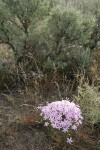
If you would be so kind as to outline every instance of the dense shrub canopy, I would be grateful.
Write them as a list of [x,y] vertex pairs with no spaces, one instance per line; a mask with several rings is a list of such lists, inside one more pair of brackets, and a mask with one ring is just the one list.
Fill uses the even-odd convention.
[[70,77],[78,66],[82,70],[89,70],[90,64],[92,57],[92,51],[98,49],[100,44],[100,9],[99,11],[100,1],[98,0],[89,0],[91,1],[82,0],[81,1],[67,0],[68,1],[62,0],[56,1],[50,0],[51,1],[43,0],[0,0],[0,43],[9,45],[13,52],[15,57],[15,61],[17,65],[20,63],[24,63],[23,68],[25,72],[29,72],[37,69],[41,71],[47,73],[49,70],[49,73],[55,70],[66,73]]

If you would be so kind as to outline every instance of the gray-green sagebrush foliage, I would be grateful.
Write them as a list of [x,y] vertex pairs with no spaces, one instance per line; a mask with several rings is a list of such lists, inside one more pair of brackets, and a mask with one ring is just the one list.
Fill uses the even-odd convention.
[[[50,33],[49,40],[50,42],[48,42],[49,44],[51,41],[52,48],[51,46],[52,55],[51,59],[54,59],[54,62],[58,65],[56,66],[60,67],[58,62],[63,63],[62,66],[63,68],[63,64],[66,63],[67,66],[66,60],[67,62],[68,60],[68,58],[73,57],[75,58],[76,53],[83,53],[83,54],[85,58],[85,53],[89,47],[88,43],[90,39],[93,28],[95,24],[95,18],[92,16],[83,16],[80,11],[77,10],[73,8],[66,8],[62,10],[62,9],[58,7],[53,9],[50,15],[50,18],[48,22],[49,32]],[[72,55],[73,54],[75,55]],[[78,55],[77,56],[78,58]],[[80,56],[81,58],[81,55]],[[77,58],[76,59],[77,61]]]
[[[22,62],[27,60],[26,71],[34,69],[34,62],[43,71],[50,71],[55,69],[68,71],[76,66],[83,69],[83,70],[88,68],[90,64],[91,56],[91,51],[95,48],[97,48],[100,42],[100,14],[99,7],[100,3],[99,0],[92,1],[80,0],[82,1],[74,0],[69,1],[60,0],[58,1],[48,0],[0,0],[0,43],[8,44],[13,51],[15,56],[16,62]],[[91,7],[89,6],[91,3]]]
[[[28,62],[30,62],[34,59],[32,59],[34,56],[35,54],[38,58],[40,56],[40,50],[42,55],[42,52],[40,49],[38,50],[37,46],[40,45],[42,39],[43,38],[39,39],[41,32],[42,29],[39,28],[45,23],[45,18],[48,17],[49,13],[55,2],[51,0],[49,3],[47,0],[4,0],[0,0],[0,43],[3,44],[7,44],[13,50],[15,57],[16,62],[23,62],[28,61],[26,66],[26,63],[25,66],[26,68],[29,65]],[[28,68],[32,69],[32,66]]]
[[0,42],[9,44],[14,51],[15,52],[18,54],[26,51],[26,52],[30,50],[29,46],[31,42],[32,45],[33,44],[31,48],[33,48],[34,42],[34,33],[37,26],[41,20],[43,20],[46,15],[48,15],[49,7],[50,4],[45,1],[37,0],[3,0],[3,1],[1,0],[0,11],[1,16],[0,21],[0,32],[2,33],[0,37]]
[[93,85],[90,86],[88,83],[84,83],[83,85],[78,87],[78,95],[76,96],[75,97],[77,101],[80,106],[84,116],[84,119],[85,123],[91,125],[93,128],[93,125],[99,122],[100,122],[100,96],[99,87],[97,87]]

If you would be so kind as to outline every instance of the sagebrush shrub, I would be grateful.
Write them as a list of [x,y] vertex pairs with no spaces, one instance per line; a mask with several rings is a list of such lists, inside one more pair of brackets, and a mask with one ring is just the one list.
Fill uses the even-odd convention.
[[96,122],[97,124],[100,120],[100,96],[99,87],[96,87],[93,85],[90,86],[88,83],[84,83],[84,84],[78,87],[78,95],[76,96],[75,97],[78,103],[79,104],[82,111],[83,112],[84,120],[86,124],[90,124],[92,127]]

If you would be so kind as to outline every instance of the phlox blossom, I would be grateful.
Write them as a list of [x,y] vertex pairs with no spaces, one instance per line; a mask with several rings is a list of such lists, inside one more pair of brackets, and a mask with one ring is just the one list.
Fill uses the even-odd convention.
[[[65,133],[67,132],[67,133],[71,130],[72,130],[76,131],[79,125],[83,123],[82,122],[83,119],[81,111],[78,105],[77,106],[74,102],[70,102],[69,100],[64,100],[60,101],[57,101],[49,103],[45,106],[42,106],[38,108],[41,110],[41,115],[45,121],[46,121],[45,126],[51,125],[51,127],[55,128],[59,130],[60,130]],[[71,137],[69,140],[68,138],[68,143],[72,143]]]
[[73,142],[72,138],[70,137],[71,138],[67,138],[67,143],[72,144]]

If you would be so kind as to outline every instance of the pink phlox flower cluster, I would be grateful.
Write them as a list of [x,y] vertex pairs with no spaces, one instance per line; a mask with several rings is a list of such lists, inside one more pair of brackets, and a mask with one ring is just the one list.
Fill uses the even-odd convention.
[[82,114],[80,109],[79,106],[72,102],[70,102],[67,100],[63,100],[61,101],[57,101],[50,103],[49,103],[45,106],[43,106],[39,108],[41,111],[41,116],[43,116],[43,119],[46,121],[45,126],[48,126],[49,124],[54,128],[58,129],[59,130],[63,130],[61,131],[67,133],[70,129],[73,130],[77,130],[78,126],[83,123],[82,122],[83,119]]

